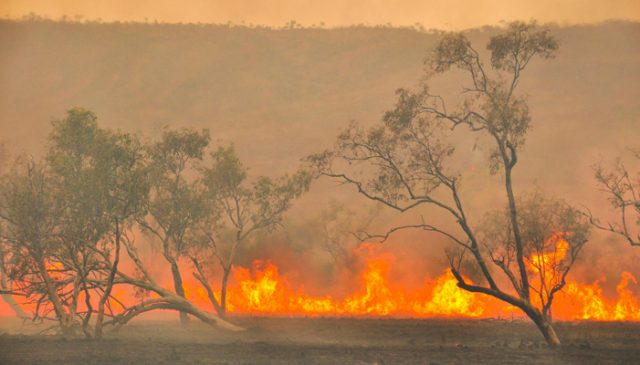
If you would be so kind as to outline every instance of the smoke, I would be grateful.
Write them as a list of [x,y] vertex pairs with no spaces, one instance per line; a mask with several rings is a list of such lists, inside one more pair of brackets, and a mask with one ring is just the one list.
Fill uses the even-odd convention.
[[[101,126],[139,132],[152,138],[160,126],[210,128],[214,139],[233,143],[253,175],[275,175],[291,170],[301,158],[331,146],[338,132],[353,118],[366,124],[378,121],[385,109],[392,106],[395,88],[414,85],[421,76],[422,60],[439,35],[404,29],[351,28],[330,30],[308,29],[285,31],[209,26],[86,24],[0,21],[3,56],[0,62],[0,131],[10,153],[42,154],[51,121],[72,106],[83,106],[97,113]],[[540,189],[580,207],[588,207],[605,222],[616,217],[593,179],[592,164],[611,161],[636,144],[640,130],[637,86],[640,82],[640,23],[611,22],[595,26],[554,27],[552,31],[562,45],[556,59],[530,65],[521,85],[528,98],[534,122],[514,176],[518,193]],[[309,294],[342,296],[353,291],[366,264],[357,252],[360,242],[351,234],[371,219],[370,208],[349,188],[325,179],[315,183],[311,192],[295,203],[279,230],[256,237],[239,251],[238,266],[250,267],[255,260],[270,260],[295,287],[303,286]],[[436,234],[409,230],[374,245],[376,255],[392,254],[390,277],[417,289],[425,277],[436,278],[445,270],[444,249],[451,244]],[[477,224],[485,212],[504,206],[500,176],[491,176],[486,168],[490,151],[483,140],[464,133],[455,139],[457,163],[454,168],[463,174],[462,193]],[[584,283],[600,282],[607,295],[613,295],[622,270],[640,276],[637,264],[640,253],[611,235],[594,232],[571,276]],[[371,233],[383,233],[394,225],[417,222],[421,217],[450,228],[455,224],[433,209],[402,215],[374,206],[375,216],[365,228]],[[167,266],[143,235],[137,239],[158,282],[169,282]],[[433,87],[445,94],[459,91],[461,78],[435,79]],[[468,37],[481,46],[496,29],[470,30]],[[325,229],[335,230],[333,239],[327,240]],[[220,270],[211,266],[214,282]],[[335,213],[334,222],[326,216]]]

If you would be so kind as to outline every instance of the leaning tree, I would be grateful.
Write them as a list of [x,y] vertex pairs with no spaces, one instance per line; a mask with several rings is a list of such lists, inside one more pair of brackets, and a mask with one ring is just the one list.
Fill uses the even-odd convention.
[[[440,211],[451,219],[451,224],[421,220],[414,224],[393,227],[387,233],[376,236],[384,239],[394,232],[410,228],[439,233],[451,241],[454,248],[447,251],[451,271],[462,289],[496,298],[520,309],[535,323],[550,346],[558,346],[560,342],[552,326],[551,308],[554,297],[565,284],[565,279],[587,238],[588,228],[583,216],[575,209],[563,202],[548,198],[541,200],[536,196],[518,198],[514,190],[513,174],[531,122],[526,98],[516,93],[524,71],[534,58],[552,58],[559,45],[547,30],[540,29],[533,23],[513,22],[502,33],[491,37],[487,45],[490,56],[490,66],[483,64],[480,54],[462,32],[449,34],[441,39],[426,62],[427,73],[416,90],[400,89],[395,107],[384,115],[382,123],[366,129],[353,122],[339,137],[334,148],[309,157],[308,161],[318,174],[336,179],[342,183],[354,186],[361,195],[399,212],[416,211],[427,206]],[[501,176],[501,189],[506,197],[506,208],[493,212],[485,212],[486,218],[480,219],[462,191],[462,174],[453,171],[461,164],[460,157],[450,139],[465,133],[476,137],[476,143],[487,143],[491,150],[487,165],[490,172]],[[460,71],[467,81],[460,94],[451,97],[459,101],[455,107],[448,105],[445,97],[433,93],[428,84],[434,76],[446,73],[454,69]]]

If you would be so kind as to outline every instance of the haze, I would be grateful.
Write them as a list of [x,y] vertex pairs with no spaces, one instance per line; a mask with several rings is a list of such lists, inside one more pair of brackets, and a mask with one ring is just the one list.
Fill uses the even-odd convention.
[[371,363],[414,364],[418,359],[426,363],[563,364],[569,359],[591,363],[640,363],[640,162],[640,3],[636,0],[499,1],[419,0],[300,1],[290,0],[0,1],[0,349],[0,363],[122,364]]
[[350,1],[338,0],[316,1],[281,0],[240,0],[236,1],[218,0],[209,1],[203,0],[178,1],[170,0],[97,0],[93,1],[73,0],[35,0],[29,1],[5,0],[0,3],[0,15],[15,18],[31,13],[54,18],[79,16],[86,19],[101,19],[105,21],[155,21],[176,23],[183,22],[224,23],[228,22],[274,26],[281,26],[292,20],[307,26],[311,25],[342,26],[356,24],[374,24],[412,25],[418,22],[427,28],[452,30],[476,27],[521,19],[536,19],[542,22],[553,22],[565,24],[595,23],[611,19],[640,20],[640,2],[633,0],[541,0],[537,1],[523,0],[397,0],[393,1],[375,0],[356,0]]

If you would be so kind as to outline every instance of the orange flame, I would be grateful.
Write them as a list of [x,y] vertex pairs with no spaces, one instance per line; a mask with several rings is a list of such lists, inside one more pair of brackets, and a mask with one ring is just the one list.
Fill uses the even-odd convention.
[[[305,294],[302,287],[294,291],[287,279],[279,274],[278,267],[269,262],[255,260],[252,270],[240,267],[235,269],[236,286],[229,289],[230,311],[239,314],[253,314],[299,316],[315,316],[319,315],[342,316],[442,317],[502,317],[506,315],[515,315],[520,312],[513,307],[483,295],[467,292],[459,288],[456,280],[448,269],[434,280],[425,279],[422,287],[413,290],[391,280],[389,274],[391,259],[387,256],[366,257],[366,268],[361,274],[359,286],[353,293],[341,299],[328,295],[321,297],[313,297]],[[631,273],[624,272],[617,288],[618,300],[608,300],[597,283],[585,284],[569,279],[564,290],[557,295],[554,304],[554,319],[567,320],[640,321],[640,300],[629,287],[639,283]],[[532,256],[529,264],[531,272],[538,273],[542,269],[559,265],[571,247],[562,235],[556,235],[549,240],[550,247],[548,252]],[[553,279],[553,275],[541,277],[546,281]],[[359,249],[356,254],[362,255]]]
[[[291,316],[375,316],[428,318],[426,317],[490,317],[523,316],[517,309],[487,296],[464,291],[457,286],[457,282],[449,270],[434,278],[424,278],[418,287],[410,285],[391,274],[395,257],[389,253],[382,254],[368,245],[364,245],[353,252],[364,264],[355,287],[346,295],[338,296],[329,288],[324,295],[308,295],[302,285],[292,285],[289,277],[280,273],[279,268],[268,260],[255,260],[251,268],[235,267],[228,291],[227,309],[232,313],[241,314]],[[582,283],[574,279],[568,279],[565,288],[557,294],[553,307],[553,318],[561,320],[633,321],[640,321],[640,299],[638,295],[639,284],[635,276],[628,272],[623,272],[616,288],[617,298],[610,298],[606,296],[598,281],[591,283]],[[569,250],[569,244],[559,235],[548,252],[531,257],[529,268],[534,274],[545,265],[558,265]],[[196,280],[184,275],[186,296],[201,308],[211,308],[205,291]],[[113,295],[127,305],[139,302],[130,287],[115,285]],[[0,315],[11,315],[12,311],[0,301]],[[55,265],[49,265],[52,270],[58,269]],[[172,286],[169,279],[165,287]]]
[[424,317],[438,316],[461,317],[480,317],[483,313],[482,298],[458,288],[456,280],[451,273],[447,272],[434,281],[425,280],[425,288],[411,292],[391,286],[388,275],[389,264],[385,259],[378,258],[367,261],[367,266],[361,277],[361,290],[340,300],[328,295],[324,297],[313,297],[306,295],[300,290],[292,290],[287,280],[279,275],[277,267],[270,262],[254,261],[253,271],[239,267],[234,272],[237,285],[229,290],[229,310],[234,313],[257,314],[295,315],[314,316],[321,315],[344,316],[381,316]]

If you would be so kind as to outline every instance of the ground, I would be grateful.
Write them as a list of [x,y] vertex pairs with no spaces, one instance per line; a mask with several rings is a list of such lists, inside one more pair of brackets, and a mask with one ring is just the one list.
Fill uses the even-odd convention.
[[453,364],[640,364],[640,323],[607,323],[589,322],[557,324],[557,330],[564,346],[557,350],[547,348],[535,328],[526,321],[480,320],[449,320],[310,318],[231,318],[234,322],[243,325],[247,329],[239,333],[225,333],[194,321],[186,326],[181,326],[173,321],[139,321],[122,328],[118,333],[110,333],[101,341],[78,338],[67,339],[53,335],[38,335],[41,328],[30,324],[20,325],[14,320],[0,318],[0,364],[96,364],[154,364],[229,364]]

